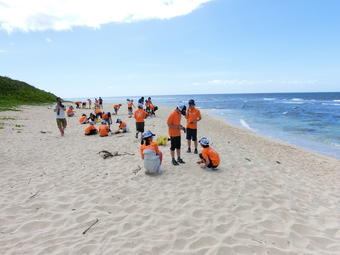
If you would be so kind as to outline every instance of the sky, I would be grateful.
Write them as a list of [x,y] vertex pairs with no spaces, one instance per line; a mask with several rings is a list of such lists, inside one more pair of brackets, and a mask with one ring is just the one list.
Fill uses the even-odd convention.
[[340,91],[340,0],[287,0],[283,1],[267,0],[106,0],[0,0],[0,75],[24,81],[32,85],[66,98],[181,94],[226,93],[305,92]]

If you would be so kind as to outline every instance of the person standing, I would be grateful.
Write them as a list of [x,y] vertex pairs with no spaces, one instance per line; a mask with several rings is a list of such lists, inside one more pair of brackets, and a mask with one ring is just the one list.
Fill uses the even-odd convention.
[[143,105],[139,103],[138,108],[134,113],[134,117],[136,121],[136,137],[138,140],[138,134],[141,133],[141,138],[142,136],[144,131],[144,127],[145,125],[144,120],[147,116],[148,114],[143,109]]
[[[181,157],[181,130],[186,131],[184,127],[181,124],[181,115],[186,115],[186,106],[182,104],[181,104],[176,107],[176,108],[169,116],[167,122],[168,127],[168,131],[171,143],[170,151],[172,159],[172,164],[175,165],[179,165],[179,163],[183,164],[185,163]],[[177,158],[177,162],[175,159],[175,151],[176,149]]]
[[63,106],[62,100],[59,96],[58,98],[57,96],[56,101],[57,102],[54,106],[54,112],[56,112],[56,119],[57,125],[60,131],[62,137],[63,135],[64,137],[64,131],[67,125],[67,123],[65,115],[66,108],[64,104]]
[[135,108],[135,106],[133,102],[133,100],[128,100],[128,104],[127,102],[128,106],[128,112],[129,118],[131,118],[133,114],[133,108]]
[[99,100],[99,106],[102,110],[103,108],[103,100],[100,96],[98,102]]
[[192,98],[188,103],[189,104],[189,108],[186,114],[186,136],[188,147],[187,152],[191,154],[191,141],[193,141],[195,146],[194,153],[198,155],[198,148],[197,150],[198,145],[197,138],[197,122],[201,120],[201,114],[199,109],[195,108],[195,102]]
[[90,98],[88,99],[89,109],[91,109],[91,106],[92,102]]

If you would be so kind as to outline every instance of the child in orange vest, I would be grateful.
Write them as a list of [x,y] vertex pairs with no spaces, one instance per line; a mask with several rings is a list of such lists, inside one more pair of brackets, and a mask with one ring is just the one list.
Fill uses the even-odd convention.
[[148,130],[148,131],[144,132],[142,138],[143,136],[143,139],[140,148],[141,157],[144,161],[144,166],[146,175],[147,174],[158,174],[162,172],[162,169],[160,168],[162,161],[162,152],[160,151],[156,142],[153,142],[153,136],[156,136],[152,132]]
[[95,135],[99,132],[98,131],[94,125],[95,125],[95,122],[91,121],[90,120],[89,125],[85,130],[85,135],[89,136],[90,135]]
[[203,149],[199,156],[201,160],[197,162],[197,163],[201,165],[201,168],[208,168],[214,170],[218,167],[220,163],[220,159],[219,155],[213,148],[209,146],[209,139],[204,137],[199,140],[200,145],[204,148]]
[[107,124],[105,120],[104,119],[101,123],[101,125],[99,127],[99,135],[102,137],[108,136],[109,132],[110,132],[110,128]]
[[87,118],[86,114],[82,114],[82,116],[79,120],[79,123],[82,124],[86,124],[87,122]]

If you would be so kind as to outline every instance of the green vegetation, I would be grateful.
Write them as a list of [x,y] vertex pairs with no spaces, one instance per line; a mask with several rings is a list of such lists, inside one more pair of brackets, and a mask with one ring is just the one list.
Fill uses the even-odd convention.
[[56,97],[54,94],[38,89],[24,82],[13,80],[7,77],[0,76],[0,111],[17,110],[15,107],[22,105],[35,105],[54,102]]
[[0,120],[15,120],[15,118],[13,117],[0,117]]

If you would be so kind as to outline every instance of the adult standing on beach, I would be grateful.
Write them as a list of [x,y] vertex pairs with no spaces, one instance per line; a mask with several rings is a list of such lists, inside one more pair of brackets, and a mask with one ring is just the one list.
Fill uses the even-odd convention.
[[[186,115],[186,106],[182,104],[181,104],[176,107],[176,108],[169,116],[167,121],[169,137],[170,137],[171,143],[170,151],[172,159],[172,164],[175,165],[179,165],[179,163],[183,164],[185,163],[181,157],[181,131],[182,129],[185,133],[185,129],[186,128],[181,125],[181,115]],[[175,151],[176,149],[177,158],[177,162],[175,159]]]
[[99,100],[99,105],[102,110],[103,108],[103,100],[100,96],[99,98],[98,102]]
[[89,108],[90,110],[91,108],[91,106],[92,102],[90,98],[88,99],[86,100],[88,100]]
[[142,136],[144,132],[144,127],[145,125],[144,120],[147,116],[149,114],[143,110],[143,106],[142,104],[138,104],[138,108],[134,113],[135,120],[136,122],[136,136],[135,136],[138,140],[138,134],[141,133],[141,139],[143,138]]
[[198,147],[197,136],[197,122],[201,120],[201,114],[199,109],[195,108],[195,102],[192,98],[188,103],[189,104],[189,108],[186,114],[186,124],[187,122],[186,129],[186,136],[188,147],[187,153],[191,153],[191,141],[193,141],[195,146],[194,153],[198,155],[197,145]]
[[58,98],[57,96],[56,101],[57,102],[54,107],[54,112],[56,112],[56,119],[57,125],[60,131],[62,137],[63,135],[64,137],[64,131],[67,125],[67,123],[65,115],[66,108],[65,105],[62,104],[62,100],[59,96]]

